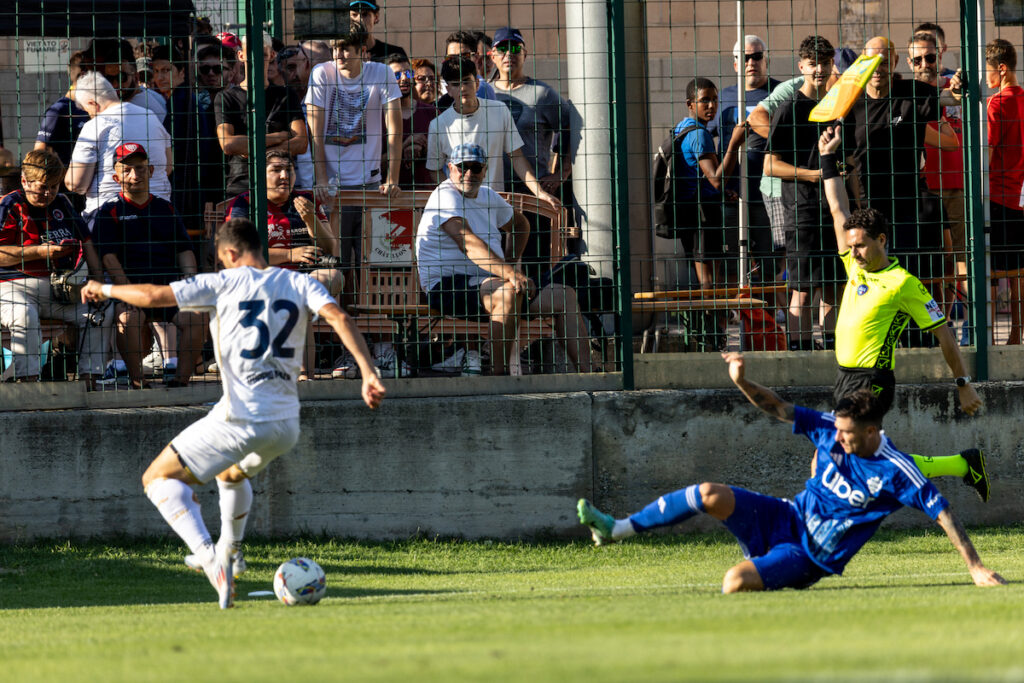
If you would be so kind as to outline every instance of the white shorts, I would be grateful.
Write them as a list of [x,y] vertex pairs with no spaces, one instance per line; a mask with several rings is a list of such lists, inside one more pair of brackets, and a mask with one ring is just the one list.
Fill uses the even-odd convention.
[[188,427],[172,440],[171,445],[183,463],[198,481],[205,484],[232,465],[237,465],[248,478],[258,473],[277,457],[291,450],[297,442],[300,430],[298,418],[261,422],[228,421],[211,413]]

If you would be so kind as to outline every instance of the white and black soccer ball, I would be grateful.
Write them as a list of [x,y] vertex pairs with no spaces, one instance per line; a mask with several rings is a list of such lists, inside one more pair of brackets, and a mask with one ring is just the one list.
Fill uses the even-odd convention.
[[300,557],[289,560],[280,565],[275,573],[274,582],[274,593],[281,602],[289,606],[301,604],[313,605],[319,602],[324,596],[326,592],[326,577],[322,568],[315,562],[309,559]]

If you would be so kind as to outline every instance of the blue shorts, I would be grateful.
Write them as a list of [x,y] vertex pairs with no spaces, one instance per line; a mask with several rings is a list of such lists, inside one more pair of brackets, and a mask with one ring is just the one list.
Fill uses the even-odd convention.
[[746,558],[751,560],[759,574],[766,590],[776,590],[784,588],[807,588],[828,574],[808,556],[802,545],[801,538],[802,520],[794,505],[790,501],[753,492],[737,487],[731,487],[735,497],[735,508],[733,514],[723,522],[740,544]]

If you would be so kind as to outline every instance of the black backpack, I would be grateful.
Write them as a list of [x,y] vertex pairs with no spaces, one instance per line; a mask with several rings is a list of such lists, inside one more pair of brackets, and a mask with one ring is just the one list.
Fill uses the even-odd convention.
[[[676,238],[679,232],[699,226],[703,221],[702,209],[699,203],[690,204],[685,210],[677,208],[675,195],[677,175],[676,170],[682,143],[687,135],[698,128],[695,124],[686,127],[677,134],[671,133],[659,146],[655,154],[652,167],[653,197],[653,220],[656,236],[672,239]],[[692,220],[684,220],[684,213],[693,213]]]

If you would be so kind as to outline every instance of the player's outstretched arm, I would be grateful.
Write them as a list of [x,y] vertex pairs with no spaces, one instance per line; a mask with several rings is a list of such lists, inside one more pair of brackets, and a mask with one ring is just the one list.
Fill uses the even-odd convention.
[[177,301],[171,286],[161,285],[140,284],[128,285],[104,285],[97,281],[88,281],[81,291],[82,303],[100,302],[110,299],[117,299],[133,306],[145,308],[177,306]]
[[839,253],[844,253],[849,249],[845,236],[845,224],[850,214],[849,201],[843,178],[838,171],[837,152],[841,144],[841,135],[838,127],[827,127],[819,140],[818,145],[821,162],[823,185],[833,219],[836,239]]
[[353,355],[360,369],[362,378],[362,398],[369,408],[374,409],[380,405],[386,395],[386,389],[377,375],[376,369],[365,341],[352,319],[337,304],[329,304],[318,310],[318,315],[328,322],[339,337],[344,345]]
[[1008,582],[997,573],[989,569],[983,565],[977,553],[964,528],[948,508],[939,513],[937,521],[946,533],[954,547],[958,550],[965,562],[976,585],[985,587],[990,586],[1003,585]]
[[743,356],[738,353],[731,352],[722,354],[723,359],[729,364],[729,373],[732,380],[749,401],[764,412],[782,421],[793,423],[795,417],[794,404],[785,401],[774,392],[763,386],[745,378],[745,368]]

